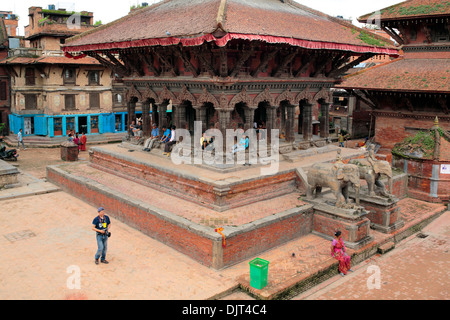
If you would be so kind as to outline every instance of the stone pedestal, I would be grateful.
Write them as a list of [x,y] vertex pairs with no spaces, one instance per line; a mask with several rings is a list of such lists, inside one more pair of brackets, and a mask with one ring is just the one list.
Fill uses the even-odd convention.
[[360,205],[364,207],[368,212],[367,217],[371,223],[371,227],[376,230],[385,233],[391,233],[400,228],[404,226],[404,222],[401,218],[399,209],[398,204],[399,199],[394,197],[390,198],[381,197],[377,196],[372,197],[364,195],[360,195]]
[[78,145],[75,144],[71,142],[66,142],[62,144],[61,145],[61,159],[65,161],[77,161],[78,159]]
[[317,234],[327,239],[333,240],[335,231],[340,230],[346,246],[353,249],[358,249],[373,241],[373,236],[370,235],[370,221],[367,217],[368,212],[362,208],[358,209],[341,209],[336,207],[323,199],[314,199],[316,200],[307,201],[313,204],[314,215],[313,222],[313,233]]
[[17,185],[16,184],[18,183],[18,179],[19,171],[15,166],[13,166],[2,160],[0,160],[0,188]]

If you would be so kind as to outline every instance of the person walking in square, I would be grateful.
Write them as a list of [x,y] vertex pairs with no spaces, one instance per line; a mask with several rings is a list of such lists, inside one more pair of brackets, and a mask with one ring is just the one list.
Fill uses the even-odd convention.
[[96,232],[96,236],[98,249],[95,255],[95,264],[99,264],[99,257],[101,263],[107,264],[109,263],[106,259],[107,246],[107,242],[109,237],[108,233],[111,226],[111,222],[109,217],[104,213],[104,207],[99,207],[98,210],[98,215],[92,222],[93,226],[92,230]]
[[18,150],[20,148],[20,144],[22,144],[23,150],[26,150],[23,140],[23,136],[22,129],[20,129],[17,135],[18,147],[17,146]]

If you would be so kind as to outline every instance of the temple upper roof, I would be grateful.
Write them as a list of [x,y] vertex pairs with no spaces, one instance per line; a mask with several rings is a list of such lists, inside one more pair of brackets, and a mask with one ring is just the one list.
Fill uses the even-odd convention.
[[350,51],[360,53],[371,52],[379,54],[399,55],[393,43],[385,38],[370,34],[341,19],[332,17],[289,0],[164,0],[153,5],[136,10],[115,21],[67,40],[64,50],[70,52],[119,49],[160,45],[173,45],[196,46],[206,42],[214,42],[221,47],[233,39],[259,40],[269,43],[285,43],[311,49],[326,49]]
[[364,15],[358,18],[358,21],[362,23],[373,23],[378,19],[382,21],[399,20],[406,20],[411,19],[450,16],[450,1],[446,0],[408,0],[395,5],[390,6],[381,10]]

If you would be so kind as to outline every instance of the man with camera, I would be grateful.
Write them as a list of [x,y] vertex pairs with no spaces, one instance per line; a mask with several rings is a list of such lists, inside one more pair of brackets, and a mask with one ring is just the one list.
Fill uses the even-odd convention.
[[95,263],[99,265],[99,258],[101,257],[100,263],[108,264],[108,260],[105,260],[107,248],[107,241],[111,234],[109,231],[111,224],[110,220],[108,216],[104,214],[104,207],[99,207],[98,210],[98,215],[93,221],[93,226],[92,230],[96,231],[96,237],[97,241],[98,249],[95,255]]

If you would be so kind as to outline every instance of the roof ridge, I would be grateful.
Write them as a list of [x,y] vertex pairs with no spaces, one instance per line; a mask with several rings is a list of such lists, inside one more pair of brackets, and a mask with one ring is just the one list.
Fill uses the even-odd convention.
[[226,13],[226,10],[227,0],[220,0],[219,9],[218,7],[218,12],[216,20],[217,24],[217,28],[222,28],[220,29],[224,30],[224,21]]

